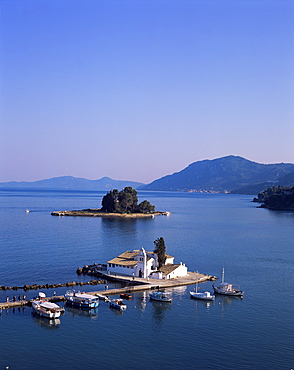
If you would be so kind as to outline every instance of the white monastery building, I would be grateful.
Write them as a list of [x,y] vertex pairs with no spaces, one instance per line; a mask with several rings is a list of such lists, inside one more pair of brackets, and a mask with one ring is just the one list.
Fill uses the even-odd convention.
[[170,279],[185,276],[187,275],[187,267],[182,263],[178,264],[174,264],[174,257],[166,254],[166,260],[164,265],[158,268],[158,261],[157,254],[153,252],[146,252],[143,247],[139,250],[127,251],[123,253],[117,257],[107,262],[107,267],[108,273],[113,274],[118,274],[145,278],[166,279]]

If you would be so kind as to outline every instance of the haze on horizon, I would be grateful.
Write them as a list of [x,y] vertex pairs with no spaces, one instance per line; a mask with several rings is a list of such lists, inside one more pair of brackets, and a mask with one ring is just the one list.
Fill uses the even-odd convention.
[[294,105],[294,1],[288,0],[98,0],[2,0],[0,4],[1,29],[0,56],[1,67],[0,72],[1,95],[0,112],[0,181],[32,181],[68,175],[90,179],[99,179],[106,176],[119,180],[129,180],[147,183],[161,177],[181,170],[192,162],[231,155],[237,155],[259,163],[294,163]]

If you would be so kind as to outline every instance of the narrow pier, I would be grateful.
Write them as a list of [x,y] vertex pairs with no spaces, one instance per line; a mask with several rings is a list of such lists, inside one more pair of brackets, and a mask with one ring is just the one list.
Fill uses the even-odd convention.
[[[119,283],[127,283],[131,285],[120,288],[106,289],[98,291],[88,292],[86,293],[98,296],[106,296],[117,295],[123,293],[132,293],[140,291],[159,289],[166,289],[174,287],[191,285],[196,283],[200,283],[206,281],[213,281],[217,279],[215,276],[209,275],[193,272],[188,272],[188,275],[183,277],[172,279],[160,279],[162,280],[135,277],[135,278],[127,276],[119,276],[109,275],[102,273],[101,274],[105,280],[118,282]],[[33,300],[21,300],[17,301],[13,301],[5,302],[0,303],[0,310],[4,309],[13,308],[24,306],[29,306]],[[65,301],[64,295],[60,296],[46,297],[46,301],[55,302]]]

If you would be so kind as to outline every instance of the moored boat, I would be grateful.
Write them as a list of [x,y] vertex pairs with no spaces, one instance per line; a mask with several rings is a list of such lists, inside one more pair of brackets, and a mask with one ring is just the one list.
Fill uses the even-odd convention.
[[132,299],[132,295],[130,294],[125,293],[121,293],[120,296],[121,298],[126,299]]
[[93,308],[98,307],[99,303],[99,298],[93,295],[85,293],[86,292],[76,292],[73,290],[69,290],[71,291],[67,291],[65,295],[66,303],[75,306],[83,308]]
[[194,291],[190,291],[190,296],[191,298],[203,300],[208,301],[213,301],[215,300],[215,296],[210,294],[210,292],[208,291],[202,292],[198,292],[198,282],[196,282],[195,290]]
[[43,300],[39,300],[41,301],[32,301],[32,308],[34,312],[40,316],[48,318],[53,319],[60,317],[61,313],[64,309],[54,303]]
[[208,291],[202,292],[198,292],[190,291],[190,295],[191,297],[196,299],[209,301],[213,301],[215,300],[215,296],[213,295]]
[[216,287],[213,285],[212,285],[215,294],[219,294],[222,295],[239,297],[243,298],[245,292],[241,290],[239,286],[234,284],[226,283],[224,280],[224,269],[223,267],[222,274],[222,280],[218,287]]
[[106,302],[109,302],[110,301],[109,297],[101,294],[96,294],[96,295],[99,299],[99,301],[102,300]]
[[163,302],[171,302],[172,300],[172,298],[171,293],[170,293],[163,291],[156,291],[149,294],[150,299]]
[[110,302],[110,307],[115,308],[120,310],[124,310],[128,307],[123,303],[122,299],[112,299]]

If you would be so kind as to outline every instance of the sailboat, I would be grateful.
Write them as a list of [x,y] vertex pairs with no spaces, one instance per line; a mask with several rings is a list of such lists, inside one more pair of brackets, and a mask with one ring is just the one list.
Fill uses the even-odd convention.
[[209,301],[213,301],[215,300],[215,296],[213,295],[208,291],[202,292],[198,292],[198,281],[196,282],[195,291],[190,291],[190,297],[193,298],[201,300]]
[[222,274],[222,278],[221,282],[218,287],[216,287],[213,285],[212,285],[215,294],[219,294],[223,295],[239,297],[243,298],[245,292],[241,290],[239,286],[228,283],[225,282],[224,277],[224,269],[223,267]]

